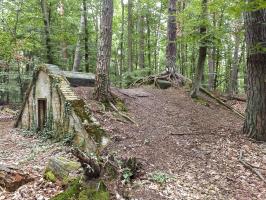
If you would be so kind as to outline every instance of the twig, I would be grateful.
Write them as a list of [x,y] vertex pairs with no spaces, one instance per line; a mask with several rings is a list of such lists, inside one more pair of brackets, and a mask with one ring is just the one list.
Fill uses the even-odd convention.
[[243,152],[241,149],[239,157],[239,162],[244,165],[244,167],[248,168],[250,170],[254,173],[265,183],[266,183],[266,180],[259,170],[257,169],[252,165],[247,162],[243,159]]

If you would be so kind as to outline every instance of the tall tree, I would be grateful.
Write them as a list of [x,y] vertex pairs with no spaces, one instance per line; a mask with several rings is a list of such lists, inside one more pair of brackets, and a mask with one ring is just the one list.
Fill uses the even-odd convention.
[[142,13],[139,20],[139,66],[140,68],[144,68],[144,63],[145,59],[144,54],[145,48],[144,50],[145,46],[144,45],[145,41],[144,28],[144,16]]
[[103,102],[109,101],[109,89],[110,85],[109,80],[109,71],[111,56],[112,34],[112,30],[113,8],[113,0],[102,0],[102,15],[100,27],[100,38],[98,54],[97,62],[96,75],[96,85],[94,94],[96,99]]
[[44,27],[45,37],[46,53],[47,61],[49,64],[53,64],[52,48],[51,41],[50,24],[50,4],[49,6],[46,0],[40,0],[41,8],[43,16]]
[[195,76],[194,76],[192,88],[191,95],[192,98],[196,98],[198,96],[200,85],[201,87],[201,83],[204,70],[204,66],[206,58],[207,50],[207,40],[206,35],[207,29],[206,25],[207,19],[207,0],[202,0],[201,7],[202,7],[201,20],[202,20],[200,28],[200,35],[199,54],[197,66]]
[[[122,76],[124,68],[123,64],[124,66],[124,27],[125,21],[124,17],[125,19],[124,12],[125,8],[123,0],[121,0],[121,9],[122,7],[121,13],[122,17],[121,15],[122,20],[121,27],[120,45],[120,71],[119,69],[120,73],[120,79],[122,80]],[[121,84],[123,82],[121,81],[120,81]]]
[[76,45],[75,54],[74,56],[73,71],[79,71],[81,60],[81,43],[84,37],[85,23],[85,16],[87,16],[87,14],[85,14],[86,10],[85,7],[82,2],[81,9],[80,21],[78,37]]
[[128,63],[128,69],[132,71],[133,71],[133,52],[132,45],[133,47],[132,43],[133,44],[132,42],[133,22],[132,10],[133,12],[133,4],[132,0],[128,0],[128,39],[127,37],[128,41],[128,50],[127,54],[128,60],[127,59]]
[[88,29],[88,24],[87,7],[87,1],[85,0],[83,0],[83,9],[84,13],[83,11],[84,19],[84,39],[85,55],[85,71],[88,72],[90,71],[89,58],[89,46]]
[[[255,9],[251,11],[247,11],[245,16],[246,38],[248,55],[247,58],[248,88],[247,89],[247,100],[246,117],[244,125],[244,133],[253,138],[258,140],[262,140],[266,141],[266,24],[266,8],[262,9]],[[254,0],[250,0],[249,3],[254,3]]]
[[168,5],[168,18],[167,29],[168,43],[166,49],[166,68],[167,72],[171,73],[175,73],[176,69],[176,54],[177,50],[176,39],[177,29],[176,14],[177,10],[176,8],[177,0],[169,0]]

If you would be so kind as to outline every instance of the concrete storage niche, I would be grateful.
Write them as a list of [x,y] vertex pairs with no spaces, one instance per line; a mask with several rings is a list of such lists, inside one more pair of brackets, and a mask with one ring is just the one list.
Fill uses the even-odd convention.
[[41,131],[44,129],[47,119],[47,99],[45,98],[41,98],[43,99],[38,99],[38,130],[42,130]]
[[[86,85],[86,87],[90,87],[94,86],[95,75],[70,72],[61,71],[56,65],[40,65],[34,72],[32,81],[27,91],[22,107],[15,125],[15,127],[45,134],[49,134],[49,137],[59,140],[64,140],[67,138],[71,138],[71,142],[86,152],[97,152],[109,140],[105,133],[93,116],[86,101],[79,96],[73,91],[71,86],[77,87]],[[77,84],[81,82],[81,86]]]

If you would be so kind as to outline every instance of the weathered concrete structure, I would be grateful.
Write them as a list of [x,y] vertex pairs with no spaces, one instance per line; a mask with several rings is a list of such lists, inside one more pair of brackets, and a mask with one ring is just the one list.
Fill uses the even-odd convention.
[[42,65],[34,72],[32,81],[26,94],[21,111],[15,124],[15,127],[35,131],[43,132],[43,134],[49,133],[53,138],[62,139],[66,137],[73,137],[74,144],[77,145],[84,150],[88,152],[95,152],[98,146],[103,144],[108,140],[104,135],[104,131],[100,128],[98,124],[87,107],[84,101],[74,93],[70,86],[71,85],[65,74],[67,74],[71,81],[75,80],[73,85],[78,86],[79,80],[81,80],[83,86],[86,83],[91,83],[91,87],[94,83],[94,75],[90,74],[84,75],[78,73],[77,77],[74,72],[70,73],[61,71],[57,66],[51,65]]

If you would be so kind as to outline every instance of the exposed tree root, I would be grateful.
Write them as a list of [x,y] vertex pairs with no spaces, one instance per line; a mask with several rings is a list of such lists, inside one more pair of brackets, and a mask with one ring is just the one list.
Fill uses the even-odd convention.
[[156,75],[152,75],[139,79],[132,84],[131,86],[135,86],[138,87],[145,84],[153,84],[158,87],[160,87],[158,82],[161,81],[168,81],[170,82],[172,87],[176,87],[185,85],[189,80],[190,83],[189,79],[188,79],[182,75],[178,73],[163,72],[163,73]]
[[258,169],[259,167],[254,166],[249,163],[248,162],[244,160],[243,156],[243,152],[241,149],[239,157],[239,162],[244,165],[244,167],[250,170],[254,173],[265,183],[266,183],[266,179],[264,177]]
[[112,102],[109,102],[109,103],[112,108],[113,110],[114,108],[114,112],[115,111],[124,118],[129,121],[136,125],[138,125],[134,120],[125,114],[119,111],[116,107]]

